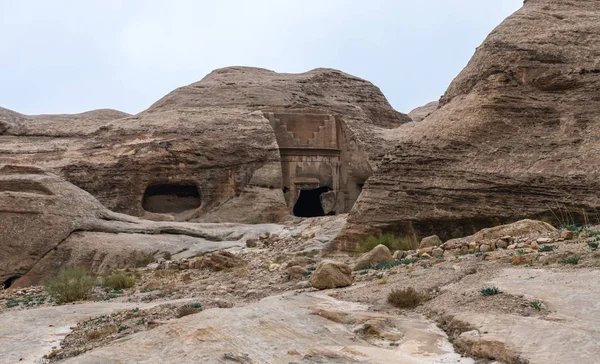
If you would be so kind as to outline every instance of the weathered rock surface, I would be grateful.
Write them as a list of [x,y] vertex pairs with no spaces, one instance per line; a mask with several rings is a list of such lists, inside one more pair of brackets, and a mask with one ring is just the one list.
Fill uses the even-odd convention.
[[[170,322],[153,330],[139,333],[127,340],[123,340],[64,361],[67,363],[111,363],[161,361],[167,363],[209,363],[232,362],[265,363],[312,363],[316,362],[339,363],[367,362],[372,363],[404,363],[408,364],[429,363],[474,363],[471,359],[463,358],[454,352],[444,333],[429,322],[417,316],[400,318],[396,316],[370,312],[363,305],[339,301],[325,295],[311,294],[268,297],[259,302],[243,307],[228,309],[211,309]],[[400,346],[390,346],[390,342]]]
[[0,357],[4,363],[39,363],[44,362],[42,357],[51,352],[52,348],[59,347],[60,342],[79,321],[125,309],[144,309],[156,306],[161,303],[148,303],[103,302],[99,303],[90,303],[39,308],[34,310],[18,311],[0,314]]
[[[551,311],[544,319],[520,316],[509,312],[503,314],[493,313],[469,312],[460,307],[448,307],[443,310],[453,316],[456,321],[477,328],[477,330],[463,333],[456,342],[458,346],[482,357],[490,357],[507,362],[527,362],[533,364],[543,364],[575,362],[585,364],[597,363],[597,356],[600,351],[600,344],[597,339],[600,334],[600,290],[596,283],[600,277],[600,271],[581,270],[577,272],[555,272],[541,269],[531,270],[508,268],[498,273],[488,284],[499,288],[504,294],[523,295],[526,301],[538,300]],[[452,284],[446,290],[457,289]]]
[[439,101],[434,101],[426,104],[422,106],[416,108],[409,112],[408,115],[414,122],[419,122],[423,120],[431,114],[437,109],[439,105]]
[[203,224],[148,221],[112,212],[103,207],[93,196],[56,176],[33,167],[5,166],[0,169],[0,262],[0,282],[6,286],[24,286],[41,282],[56,272],[62,267],[81,266],[98,273],[113,269],[147,264],[157,252],[167,252],[180,257],[193,256],[199,252],[234,246],[244,246],[247,239],[254,238],[266,231],[281,233],[282,227],[275,225]]
[[452,83],[440,101],[440,107],[422,122],[410,123],[395,130],[398,142],[394,151],[367,183],[349,219],[354,224],[347,234],[360,232],[366,225],[409,235],[414,230],[420,237],[436,233],[445,239],[456,229],[468,234],[482,228],[523,218],[544,216],[553,219],[566,211],[575,218],[585,209],[591,217],[600,206],[600,180],[597,165],[600,158],[599,139],[593,136],[600,134],[599,94],[600,86],[600,1],[569,1],[531,0],[494,30],[477,50],[471,61]]
[[[155,220],[189,220],[207,222],[247,222],[255,219],[273,223],[292,209],[300,191],[293,186],[301,182],[325,188],[339,187],[334,198],[327,201],[327,208],[339,212],[348,212],[360,192],[360,186],[372,173],[377,155],[385,153],[386,145],[375,131],[389,129],[410,121],[407,115],[396,112],[377,88],[367,81],[330,69],[318,69],[300,74],[280,74],[259,68],[231,67],[214,71],[199,82],[175,90],[138,115],[130,116],[110,109],[75,115],[26,116],[4,109],[0,109],[0,164],[28,164],[48,169],[93,195],[110,210]],[[322,149],[332,155],[315,158],[314,153]],[[340,170],[334,168],[340,160],[345,161]],[[290,148],[283,158],[280,149]],[[281,191],[288,186],[288,196]]]
[[360,256],[356,261],[353,267],[353,270],[363,269],[383,262],[390,262],[393,260],[392,255],[388,247],[384,245],[380,244],[374,248],[370,251]]
[[321,289],[327,289],[343,287],[351,285],[353,281],[351,268],[347,265],[343,263],[331,260],[325,260],[320,262],[316,269],[311,276],[310,282],[314,288]]

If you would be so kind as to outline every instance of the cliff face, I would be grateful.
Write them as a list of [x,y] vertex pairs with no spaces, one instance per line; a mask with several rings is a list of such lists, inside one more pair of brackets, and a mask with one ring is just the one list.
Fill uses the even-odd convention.
[[393,152],[367,184],[349,219],[353,224],[347,232],[360,232],[367,225],[404,234],[466,234],[475,228],[524,217],[545,216],[561,223],[587,213],[590,219],[600,218],[596,210],[600,205],[599,187],[600,133],[600,2],[592,0],[561,2],[545,0],[531,0],[494,30],[477,50],[471,61],[452,83],[440,101],[440,107],[423,121],[398,128],[395,133],[399,140]]
[[[158,220],[226,221],[271,220],[290,212],[301,190],[284,189],[291,178],[317,177],[309,180],[338,192],[330,204],[338,212],[347,212],[360,192],[359,187],[371,175],[377,156],[385,150],[375,130],[388,130],[411,120],[406,115],[396,112],[377,88],[367,81],[331,69],[319,69],[300,74],[281,74],[262,69],[242,67],[231,67],[214,71],[199,82],[175,90],[138,115],[132,116],[112,110],[99,110],[82,114],[27,116],[4,109],[0,109],[0,164],[34,165],[56,173],[90,193],[111,210]],[[283,139],[293,151],[302,147],[300,155],[283,156],[292,160],[289,165],[295,171],[284,175],[279,143]],[[327,160],[319,159],[323,149],[331,149]],[[340,168],[340,159],[349,162]]]

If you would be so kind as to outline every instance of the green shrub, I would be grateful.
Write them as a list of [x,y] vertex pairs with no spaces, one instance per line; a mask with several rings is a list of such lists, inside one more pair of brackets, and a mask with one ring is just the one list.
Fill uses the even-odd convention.
[[539,301],[535,300],[530,302],[530,306],[536,310],[541,311],[542,307],[542,303]]
[[418,245],[417,241],[413,238],[408,236],[402,237],[396,237],[391,233],[389,234],[381,234],[376,237],[372,236],[368,237],[364,243],[359,246],[359,251],[364,253],[370,251],[374,248],[379,245],[385,245],[392,252],[399,250],[409,250],[416,249]]
[[86,270],[82,268],[73,268],[69,269],[65,269],[60,271],[58,275],[47,283],[45,287],[46,290],[59,304],[72,302],[88,298],[92,290],[96,284],[96,279],[88,274]]
[[558,247],[555,246],[553,245],[544,245],[538,249],[538,252],[551,252]]
[[498,288],[494,287],[488,287],[481,290],[480,289],[480,293],[484,296],[489,296],[496,295],[500,293],[502,293]]
[[425,294],[421,294],[411,287],[403,289],[392,289],[387,298],[387,302],[398,308],[413,308],[417,306],[422,302],[428,300],[429,296]]
[[569,257],[565,257],[561,259],[562,263],[567,264],[577,265],[579,261],[579,257],[577,256],[571,256]]
[[261,216],[255,216],[249,219],[248,224],[262,224],[263,222],[263,220]]
[[588,246],[592,249],[597,249],[599,247],[600,243],[595,241],[593,242],[588,242]]
[[136,280],[135,276],[121,272],[113,272],[102,277],[102,286],[105,287],[110,288],[114,290],[120,290],[132,287],[136,284]]

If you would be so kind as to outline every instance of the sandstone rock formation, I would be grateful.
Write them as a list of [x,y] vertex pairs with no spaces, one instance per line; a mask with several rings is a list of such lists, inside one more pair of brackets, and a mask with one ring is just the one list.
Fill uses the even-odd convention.
[[408,115],[414,122],[419,122],[423,120],[431,114],[437,109],[439,105],[439,101],[433,101],[421,106],[416,108],[409,112]]
[[386,150],[385,143],[378,133],[411,121],[406,115],[396,112],[377,88],[367,81],[330,69],[318,69],[301,74],[281,74],[258,68],[231,67],[214,71],[199,82],[175,90],[138,115],[131,116],[115,111],[105,110],[75,115],[26,116],[4,109],[0,110],[0,164],[28,164],[51,170],[91,194],[110,210],[155,220],[222,222],[227,221],[273,221],[288,213],[300,216],[315,216],[349,211],[360,193],[363,184],[375,168],[375,162]]
[[494,30],[479,48],[467,66],[452,83],[440,101],[440,108],[420,123],[410,123],[393,131],[399,140],[394,150],[366,185],[349,219],[354,224],[347,231],[348,236],[365,231],[365,226],[406,234],[424,236],[435,233],[444,238],[468,235],[480,228],[530,217],[547,217],[557,224],[575,222],[585,213],[594,219],[600,206],[600,175],[597,166],[600,156],[600,113],[600,62],[600,1],[559,2],[547,0],[531,0]]
[[166,222],[152,222],[112,212],[103,207],[93,196],[56,176],[34,167],[14,166],[3,166],[0,170],[0,285],[18,287],[40,283],[64,267],[80,266],[96,273],[118,268],[130,267],[149,263],[157,253],[167,252],[180,257],[193,256],[199,252],[233,246],[243,246],[248,238],[256,238],[268,225],[258,229],[252,225],[222,224],[201,224]]

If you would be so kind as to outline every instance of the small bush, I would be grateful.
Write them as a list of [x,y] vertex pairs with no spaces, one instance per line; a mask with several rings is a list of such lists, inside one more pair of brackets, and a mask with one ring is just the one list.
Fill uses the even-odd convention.
[[88,298],[92,290],[96,284],[96,279],[88,274],[84,268],[73,268],[60,271],[56,278],[50,280],[45,287],[50,296],[51,296],[55,299],[57,303],[67,303],[85,299]]
[[110,288],[114,290],[120,290],[133,287],[136,283],[136,279],[134,275],[127,274],[120,272],[113,272],[109,274],[102,277],[102,286],[105,287]]
[[531,307],[538,311],[541,311],[542,307],[542,303],[540,301],[534,300],[536,301],[531,301],[530,304]]
[[594,249],[594,250],[598,248],[600,244],[599,242],[588,242],[588,246],[592,249]]
[[522,264],[524,260],[523,261],[522,256],[518,255],[516,255],[512,257],[512,265],[518,265]]
[[263,222],[263,221],[262,217],[258,216],[253,216],[248,222],[248,224],[262,224]]
[[538,249],[538,252],[551,252],[558,247],[555,246],[553,245],[544,245]]
[[388,282],[387,278],[384,277],[384,278],[377,279],[376,282],[379,285],[387,284]]
[[480,289],[480,293],[484,296],[489,296],[496,295],[502,293],[498,288],[494,287],[488,287],[481,290]]
[[427,300],[429,296],[422,294],[418,293],[413,287],[409,287],[404,289],[392,289],[387,298],[387,302],[398,308],[413,308],[418,306],[422,302]]
[[577,265],[579,261],[579,257],[577,256],[572,256],[570,257],[565,257],[561,259],[562,263],[567,264]]
[[189,305],[180,306],[176,311],[176,317],[179,318],[183,317],[188,315],[195,314],[201,311],[202,307],[198,305],[200,304],[187,304]]
[[407,236],[403,237],[395,237],[394,234],[381,234],[377,237],[373,236],[368,237],[364,243],[359,246],[359,251],[364,253],[370,251],[374,248],[379,245],[385,245],[392,252],[399,250],[409,250],[416,249],[418,245],[417,241],[413,238]]

